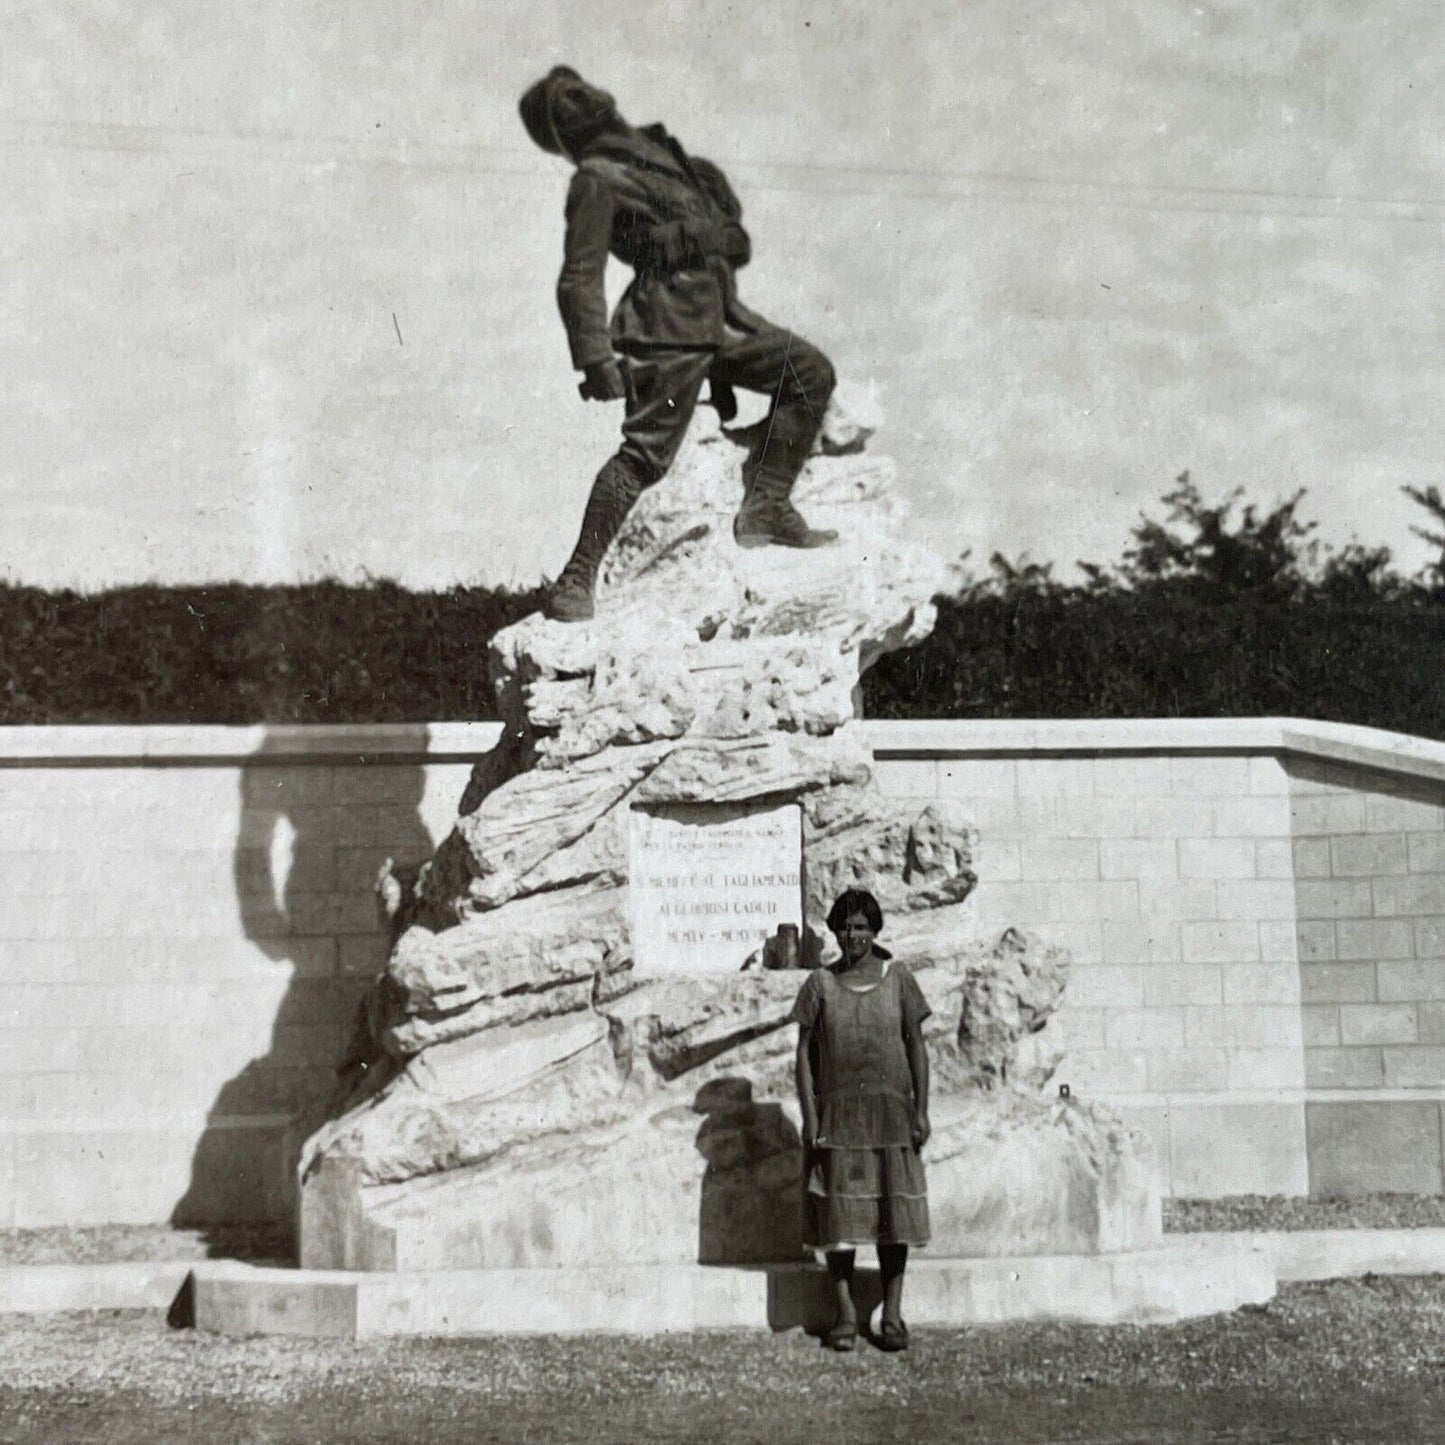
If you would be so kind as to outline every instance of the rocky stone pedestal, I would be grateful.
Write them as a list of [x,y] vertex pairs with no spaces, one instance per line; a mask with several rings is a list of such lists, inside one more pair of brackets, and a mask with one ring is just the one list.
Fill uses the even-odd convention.
[[801,1262],[801,1163],[788,1012],[805,974],[833,949],[822,922],[836,893],[855,882],[873,891],[888,916],[883,940],[929,995],[934,1134],[926,1152],[935,1235],[930,1257],[1083,1255],[1146,1250],[1160,1241],[1159,1202],[1142,1142],[1103,1109],[1056,1097],[1048,1022],[1065,996],[1067,959],[1019,933],[980,940],[968,907],[975,836],[968,819],[944,803],[884,797],[853,719],[860,675],[882,652],[926,637],[942,575],[936,559],[897,537],[902,508],[889,463],[861,451],[870,426],[838,405],[796,491],[808,520],[840,531],[839,544],[810,552],[738,549],[730,534],[751,437],[698,425],[668,479],[644,496],[605,561],[594,622],[564,626],[534,615],[493,639],[490,656],[506,735],[475,771],[455,828],[417,879],[387,879],[398,935],[348,1061],[351,1096],[309,1140],[300,1162],[302,1264],[314,1268],[394,1272],[721,1264],[787,1266]]

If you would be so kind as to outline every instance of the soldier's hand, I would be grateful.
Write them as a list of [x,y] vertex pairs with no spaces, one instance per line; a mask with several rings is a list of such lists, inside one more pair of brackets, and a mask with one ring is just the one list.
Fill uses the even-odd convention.
[[714,378],[710,378],[710,403],[717,413],[721,424],[726,425],[735,420],[738,412],[738,407],[735,390],[729,385]]
[[589,365],[585,370],[584,379],[579,386],[579,393],[583,399],[607,402],[624,399],[626,391],[620,366],[614,358]]

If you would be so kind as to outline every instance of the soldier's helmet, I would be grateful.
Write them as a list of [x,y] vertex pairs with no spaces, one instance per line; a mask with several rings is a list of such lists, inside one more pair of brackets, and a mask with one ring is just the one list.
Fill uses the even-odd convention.
[[536,145],[552,154],[568,155],[558,131],[552,109],[551,97],[557,82],[565,80],[581,80],[579,73],[569,66],[557,65],[546,76],[529,87],[519,102],[520,115],[527,132]]

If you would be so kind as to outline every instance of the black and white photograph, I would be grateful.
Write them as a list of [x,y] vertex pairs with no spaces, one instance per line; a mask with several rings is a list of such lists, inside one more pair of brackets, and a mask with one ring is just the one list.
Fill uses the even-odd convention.
[[1445,7],[1421,0],[258,0],[8,0],[0,14],[0,1445],[883,1445],[1402,1445],[1445,1440]]

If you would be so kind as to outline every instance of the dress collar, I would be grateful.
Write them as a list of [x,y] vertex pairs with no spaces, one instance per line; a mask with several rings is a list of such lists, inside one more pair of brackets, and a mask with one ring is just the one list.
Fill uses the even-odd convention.
[[881,957],[881,970],[879,978],[876,982],[857,987],[845,982],[843,973],[831,970],[838,985],[855,994],[863,994],[872,991],[881,985],[889,976],[891,955]]

